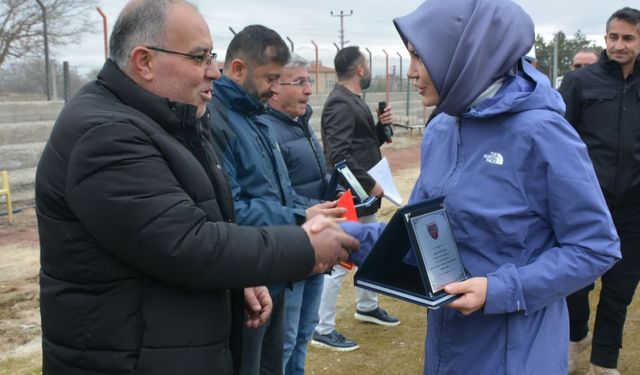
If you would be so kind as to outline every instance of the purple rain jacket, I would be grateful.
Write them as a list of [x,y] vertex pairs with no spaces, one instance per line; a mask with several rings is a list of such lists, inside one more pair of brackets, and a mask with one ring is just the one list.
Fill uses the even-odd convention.
[[[445,204],[464,265],[471,277],[482,276],[489,280],[484,308],[468,316],[449,308],[429,311],[424,374],[566,374],[569,328],[565,297],[595,280],[620,258],[619,241],[583,142],[563,117],[564,105],[558,93],[550,87],[548,79],[518,57],[530,49],[533,36],[531,20],[521,8],[508,0],[426,1],[414,13],[394,20],[403,40],[411,42],[429,71],[440,94],[444,113],[436,117],[426,129],[421,147],[421,172],[408,203],[413,203],[439,196],[446,196]],[[361,240],[360,258],[371,248],[382,226],[346,224],[344,228]],[[497,93],[468,109],[475,98],[499,78],[505,79]],[[462,46],[470,52],[450,52]],[[485,48],[493,49],[489,56],[483,52]],[[469,38],[463,44],[456,38]],[[444,53],[450,60],[439,58]]]

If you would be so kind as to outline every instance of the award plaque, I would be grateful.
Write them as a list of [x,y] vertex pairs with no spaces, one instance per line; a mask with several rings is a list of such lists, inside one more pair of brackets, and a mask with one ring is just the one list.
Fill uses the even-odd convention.
[[444,286],[450,283],[467,279],[467,275],[460,257],[443,203],[444,198],[440,197],[400,208],[393,216],[369,254],[356,273],[354,279],[357,286],[431,308],[437,308],[456,299],[458,295],[449,295],[444,290]]

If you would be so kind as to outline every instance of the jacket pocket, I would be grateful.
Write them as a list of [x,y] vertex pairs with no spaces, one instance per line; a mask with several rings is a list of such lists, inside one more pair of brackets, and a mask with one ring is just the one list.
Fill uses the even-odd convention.
[[598,88],[596,89],[586,89],[581,92],[581,98],[587,101],[591,100],[598,101],[605,101],[615,99],[618,95],[618,91],[614,89],[608,89]]
[[583,127],[582,131],[596,136],[602,139],[611,140],[611,134],[617,134],[619,125],[619,115],[617,114],[620,109],[622,91],[611,88],[592,88],[590,89],[584,89],[580,94],[580,100],[582,105],[581,122]]

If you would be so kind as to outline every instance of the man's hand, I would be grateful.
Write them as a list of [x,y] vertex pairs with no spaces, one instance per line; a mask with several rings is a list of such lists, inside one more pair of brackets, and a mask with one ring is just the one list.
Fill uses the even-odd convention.
[[314,249],[316,261],[311,273],[316,274],[324,273],[340,261],[348,261],[350,252],[359,249],[359,242],[353,237],[344,232],[333,220],[321,215],[317,215],[302,225],[302,229],[306,232]]
[[392,124],[393,120],[392,107],[389,105],[387,105],[383,113],[378,113],[378,118],[379,122],[385,125],[389,125]]
[[487,289],[488,283],[486,277],[475,277],[464,281],[452,283],[445,286],[444,291],[450,294],[461,294],[460,298],[459,298],[447,305],[447,307],[456,309],[465,315],[468,315],[482,308],[486,301]]
[[264,286],[259,286],[255,287],[244,288],[245,310],[247,315],[246,326],[250,328],[258,328],[266,322],[270,316],[273,308],[273,304],[268,289]]
[[384,195],[384,191],[380,185],[376,182],[374,186],[369,193],[369,196],[374,197],[381,197]]
[[306,220],[309,220],[318,215],[324,215],[330,218],[339,219],[348,211],[342,207],[337,207],[337,200],[334,201],[322,202],[306,209]]

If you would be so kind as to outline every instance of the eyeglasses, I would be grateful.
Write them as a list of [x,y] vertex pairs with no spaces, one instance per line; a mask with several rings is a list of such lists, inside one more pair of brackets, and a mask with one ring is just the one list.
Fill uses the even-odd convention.
[[297,80],[289,82],[280,82],[280,85],[289,85],[298,87],[302,87],[306,85],[306,84],[313,85],[314,81],[313,79],[309,78],[301,78]]
[[201,55],[196,55],[190,54],[159,48],[157,47],[145,46],[145,48],[156,51],[166,53],[179,55],[187,57],[195,61],[198,66],[202,65],[204,62],[208,66],[212,64],[217,59],[217,54],[213,52],[208,52]]

